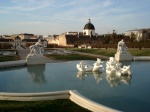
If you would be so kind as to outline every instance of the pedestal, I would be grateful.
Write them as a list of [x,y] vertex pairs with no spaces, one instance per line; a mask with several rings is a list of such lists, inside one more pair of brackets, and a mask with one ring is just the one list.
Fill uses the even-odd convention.
[[119,53],[118,51],[115,55],[115,60],[118,61],[131,61],[133,57],[132,56],[129,52],[123,53]]
[[26,57],[27,65],[38,65],[45,64],[45,57],[42,55],[29,55]]

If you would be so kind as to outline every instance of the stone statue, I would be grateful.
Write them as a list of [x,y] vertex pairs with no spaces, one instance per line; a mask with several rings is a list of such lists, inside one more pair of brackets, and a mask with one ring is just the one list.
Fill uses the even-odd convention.
[[117,52],[122,53],[126,53],[127,52],[127,48],[123,39],[122,40],[118,42],[118,45]]
[[76,65],[76,66],[79,71],[86,72],[98,72],[100,68],[102,71],[103,67],[102,65],[103,61],[102,63],[101,59],[97,58],[97,60],[93,65],[93,67],[87,64],[86,63],[86,62],[81,61],[80,63]]
[[106,63],[106,73],[109,74],[114,74],[118,76],[125,75],[131,75],[131,68],[129,64],[129,66],[125,66],[125,64],[122,68],[121,66],[122,64],[118,62],[113,58],[115,57],[110,57],[108,61]]
[[27,64],[28,65],[38,65],[45,64],[46,63],[45,58],[44,54],[43,56],[44,50],[44,43],[43,45],[41,41],[39,38],[38,42],[35,43],[35,45],[32,45],[28,48],[30,49],[30,53],[28,54],[26,58]]
[[35,45],[32,45],[29,47],[30,51],[29,55],[34,55],[43,54],[44,52],[44,44],[41,43],[41,39],[39,39],[38,42],[37,41]]
[[132,59],[133,58],[131,54],[127,51],[128,49],[125,44],[124,40],[122,38],[122,40],[118,42],[117,53],[115,55],[115,60],[118,61],[131,61]]

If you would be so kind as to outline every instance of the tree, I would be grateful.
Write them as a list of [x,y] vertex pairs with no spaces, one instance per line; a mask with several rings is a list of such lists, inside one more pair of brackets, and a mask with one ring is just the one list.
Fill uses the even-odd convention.
[[132,31],[130,37],[130,42],[132,42],[136,41],[136,36]]
[[112,40],[115,45],[116,41],[117,35],[115,30],[113,30],[112,36]]

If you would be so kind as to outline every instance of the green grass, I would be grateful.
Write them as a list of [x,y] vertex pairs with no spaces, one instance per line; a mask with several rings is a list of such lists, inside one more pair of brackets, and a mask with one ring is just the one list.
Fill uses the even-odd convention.
[[134,56],[150,56],[150,49],[137,50],[129,49],[129,52]]
[[72,50],[86,53],[96,54],[106,56],[115,56],[113,55],[117,52],[116,51],[115,49],[106,49],[108,50],[104,49],[70,49]]
[[[110,58],[110,56],[114,56],[114,54],[118,51],[115,49],[106,49],[108,50],[104,49],[69,49],[72,50],[82,52],[88,53],[101,55],[105,56],[109,56]],[[150,49],[141,49],[143,50],[135,49],[129,49],[128,52],[129,52],[134,56],[150,56]]]
[[48,101],[0,101],[0,112],[90,112],[90,111],[77,105],[73,102],[69,100],[52,100]]
[[[12,61],[16,60],[17,56],[6,56],[0,55],[0,62],[8,61]],[[0,51],[15,51],[17,50],[7,49],[0,49]]]
[[[62,55],[54,54],[52,55],[46,55],[46,56],[55,60],[69,60],[67,61],[72,60],[94,60],[97,58],[88,56],[76,54]],[[95,54],[104,56],[113,57],[117,51],[116,49],[68,49],[70,50],[86,53]],[[150,56],[150,49],[145,49],[141,50],[137,49],[129,49],[128,52],[129,52],[134,56]]]
[[9,61],[14,61],[15,60],[15,56],[1,56],[0,58],[0,62]]
[[95,58],[93,57],[80,55],[78,54],[70,54],[68,55],[46,55],[47,57],[57,60],[95,60]]

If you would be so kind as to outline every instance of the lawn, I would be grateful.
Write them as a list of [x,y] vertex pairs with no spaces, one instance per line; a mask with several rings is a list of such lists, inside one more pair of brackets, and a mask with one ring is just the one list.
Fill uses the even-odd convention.
[[[18,59],[18,58],[17,54],[16,56],[8,56],[0,55],[0,62],[9,61],[13,61]],[[5,49],[0,49],[0,52],[6,51],[4,52],[9,51],[12,52],[10,51],[15,51],[17,50]]]
[[15,56],[0,56],[0,62],[9,61],[14,61],[16,59]]
[[[115,49],[70,49],[70,50],[82,52],[88,53],[101,55],[106,56],[110,56],[108,57],[114,56],[114,54],[118,51]],[[150,49],[141,49],[143,50],[135,49],[129,49],[128,52],[129,52],[134,56],[150,56]]]
[[69,100],[65,100],[67,99],[63,100],[57,100],[41,101],[0,101],[0,112],[90,112],[90,111],[77,105],[73,102]]
[[55,54],[51,55],[45,55],[48,57],[55,60],[69,60],[67,61],[72,60],[95,60],[95,58],[93,57],[80,55],[79,54],[75,54],[61,55],[56,55],[58,54],[54,55]]

